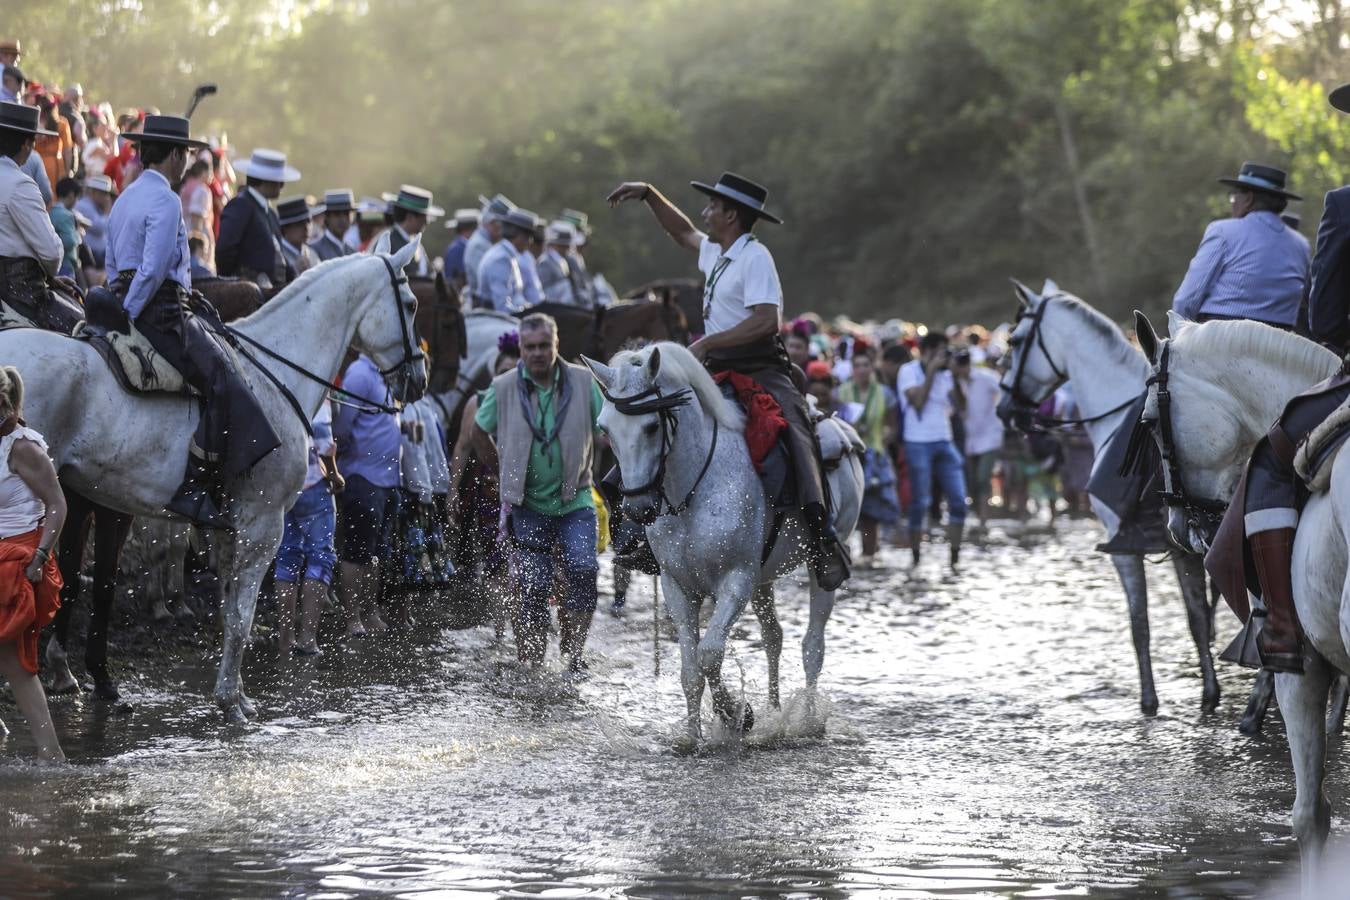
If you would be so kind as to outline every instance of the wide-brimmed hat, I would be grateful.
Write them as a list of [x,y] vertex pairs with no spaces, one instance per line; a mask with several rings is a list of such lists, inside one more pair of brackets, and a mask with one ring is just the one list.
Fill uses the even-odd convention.
[[1350,83],[1339,85],[1329,93],[1328,98],[1330,105],[1341,112],[1350,113]]
[[1237,177],[1222,177],[1217,180],[1221,183],[1246,190],[1261,192],[1296,200],[1304,198],[1285,189],[1287,173],[1277,168],[1251,162],[1244,162]]
[[783,224],[781,219],[765,210],[768,193],[767,189],[755,182],[731,172],[724,172],[715,185],[710,185],[695,181],[690,182],[692,187],[709,196],[716,196],[731,200],[755,213],[758,217],[776,224]]
[[306,196],[295,196],[287,198],[283,198],[278,201],[276,211],[279,224],[284,226],[301,222],[307,222],[315,215],[323,211],[323,206],[311,206]]
[[23,53],[19,39],[5,38],[0,40],[0,51],[8,51],[20,55]]
[[570,246],[576,242],[577,230],[573,222],[562,219],[558,219],[548,225],[545,231],[545,242],[550,245],[557,244],[566,244]]
[[480,223],[485,224],[503,219],[508,213],[516,208],[516,204],[500,192],[490,198],[480,195],[479,199],[480,205]]
[[382,198],[393,206],[423,214],[430,218],[437,218],[444,215],[444,209],[432,204],[433,196],[432,192],[416,186],[404,184],[400,188],[397,194],[388,193],[382,194]]
[[520,208],[514,208],[500,219],[505,224],[512,225],[525,231],[533,233],[538,223],[539,217],[533,212]]
[[481,217],[480,210],[476,208],[460,208],[455,210],[452,216],[448,218],[445,224],[445,228],[456,229],[479,224]]
[[56,133],[39,127],[39,110],[35,107],[6,101],[0,103],[0,128],[36,135],[53,136]]
[[282,183],[292,182],[300,180],[301,174],[298,170],[288,165],[285,153],[276,150],[259,148],[254,150],[248,159],[234,163],[234,167],[237,172],[251,178],[262,181]]
[[571,209],[563,209],[559,215],[558,220],[570,223],[574,226],[574,230],[577,234],[588,235],[592,233],[592,229],[589,225],[589,218],[587,213]]
[[81,181],[82,187],[88,190],[95,190],[111,194],[114,189],[111,177],[103,174],[88,175]]
[[208,148],[206,141],[191,139],[189,132],[189,120],[183,117],[167,115],[145,115],[141,132],[127,132],[121,136],[130,141],[150,141],[184,146],[193,149]]
[[325,212],[355,212],[357,208],[354,192],[350,189],[331,189],[324,192],[321,206]]

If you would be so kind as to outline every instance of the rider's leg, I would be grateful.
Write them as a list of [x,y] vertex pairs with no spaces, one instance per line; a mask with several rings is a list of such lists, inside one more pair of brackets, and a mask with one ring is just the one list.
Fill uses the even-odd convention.
[[925,520],[932,498],[933,471],[937,442],[914,442],[906,441],[905,449],[911,488],[911,500],[908,511],[908,523],[912,560],[916,566],[920,559]]

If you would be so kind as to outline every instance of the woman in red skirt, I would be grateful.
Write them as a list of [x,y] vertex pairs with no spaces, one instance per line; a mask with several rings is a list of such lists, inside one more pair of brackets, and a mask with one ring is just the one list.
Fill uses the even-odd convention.
[[38,677],[38,632],[56,616],[62,582],[52,551],[66,516],[66,507],[53,464],[46,454],[46,443],[40,434],[24,425],[21,418],[23,387],[17,368],[0,367],[0,673],[7,679],[22,713],[27,718],[40,756],[51,761],[65,761]]

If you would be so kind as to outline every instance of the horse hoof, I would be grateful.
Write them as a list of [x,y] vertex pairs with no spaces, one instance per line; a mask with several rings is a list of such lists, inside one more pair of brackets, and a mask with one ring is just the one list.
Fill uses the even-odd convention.
[[755,718],[753,710],[750,704],[746,703],[744,707],[741,726],[741,732],[746,735],[752,730],[755,722]]
[[95,680],[94,695],[98,700],[109,701],[116,701],[120,699],[120,694],[117,687],[116,682],[109,679],[110,680]]
[[253,719],[257,717],[257,706],[248,698],[242,694],[238,697],[238,706],[245,716],[249,719]]
[[226,723],[232,726],[246,726],[248,723],[248,718],[241,709],[239,703],[234,703],[222,708]]
[[59,674],[53,682],[48,692],[52,695],[68,695],[77,693],[79,690],[79,683],[69,671],[67,671]]
[[1202,715],[1212,715],[1217,711],[1219,704],[1219,696],[1208,697],[1203,698],[1201,707]]
[[1249,718],[1243,718],[1238,725],[1239,732],[1248,736],[1256,736],[1260,734],[1262,729],[1262,724],[1260,720]]
[[1151,702],[1141,702],[1141,711],[1144,716],[1149,717],[1156,717],[1158,710],[1158,702],[1155,700]]

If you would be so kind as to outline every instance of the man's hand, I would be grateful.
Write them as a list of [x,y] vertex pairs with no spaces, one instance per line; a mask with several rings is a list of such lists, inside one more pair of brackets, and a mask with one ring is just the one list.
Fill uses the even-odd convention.
[[346,484],[345,479],[340,473],[334,471],[327,476],[327,480],[332,494],[337,495],[342,493],[345,489]]
[[607,196],[606,201],[612,209],[623,202],[631,200],[642,201],[646,199],[651,190],[650,185],[644,182],[625,182],[620,185]]
[[64,292],[71,296],[78,297],[82,295],[77,283],[70,276],[64,276],[58,275],[53,277],[53,282]]
[[705,340],[701,339],[688,346],[689,352],[697,359],[700,364],[705,364],[708,354]]

